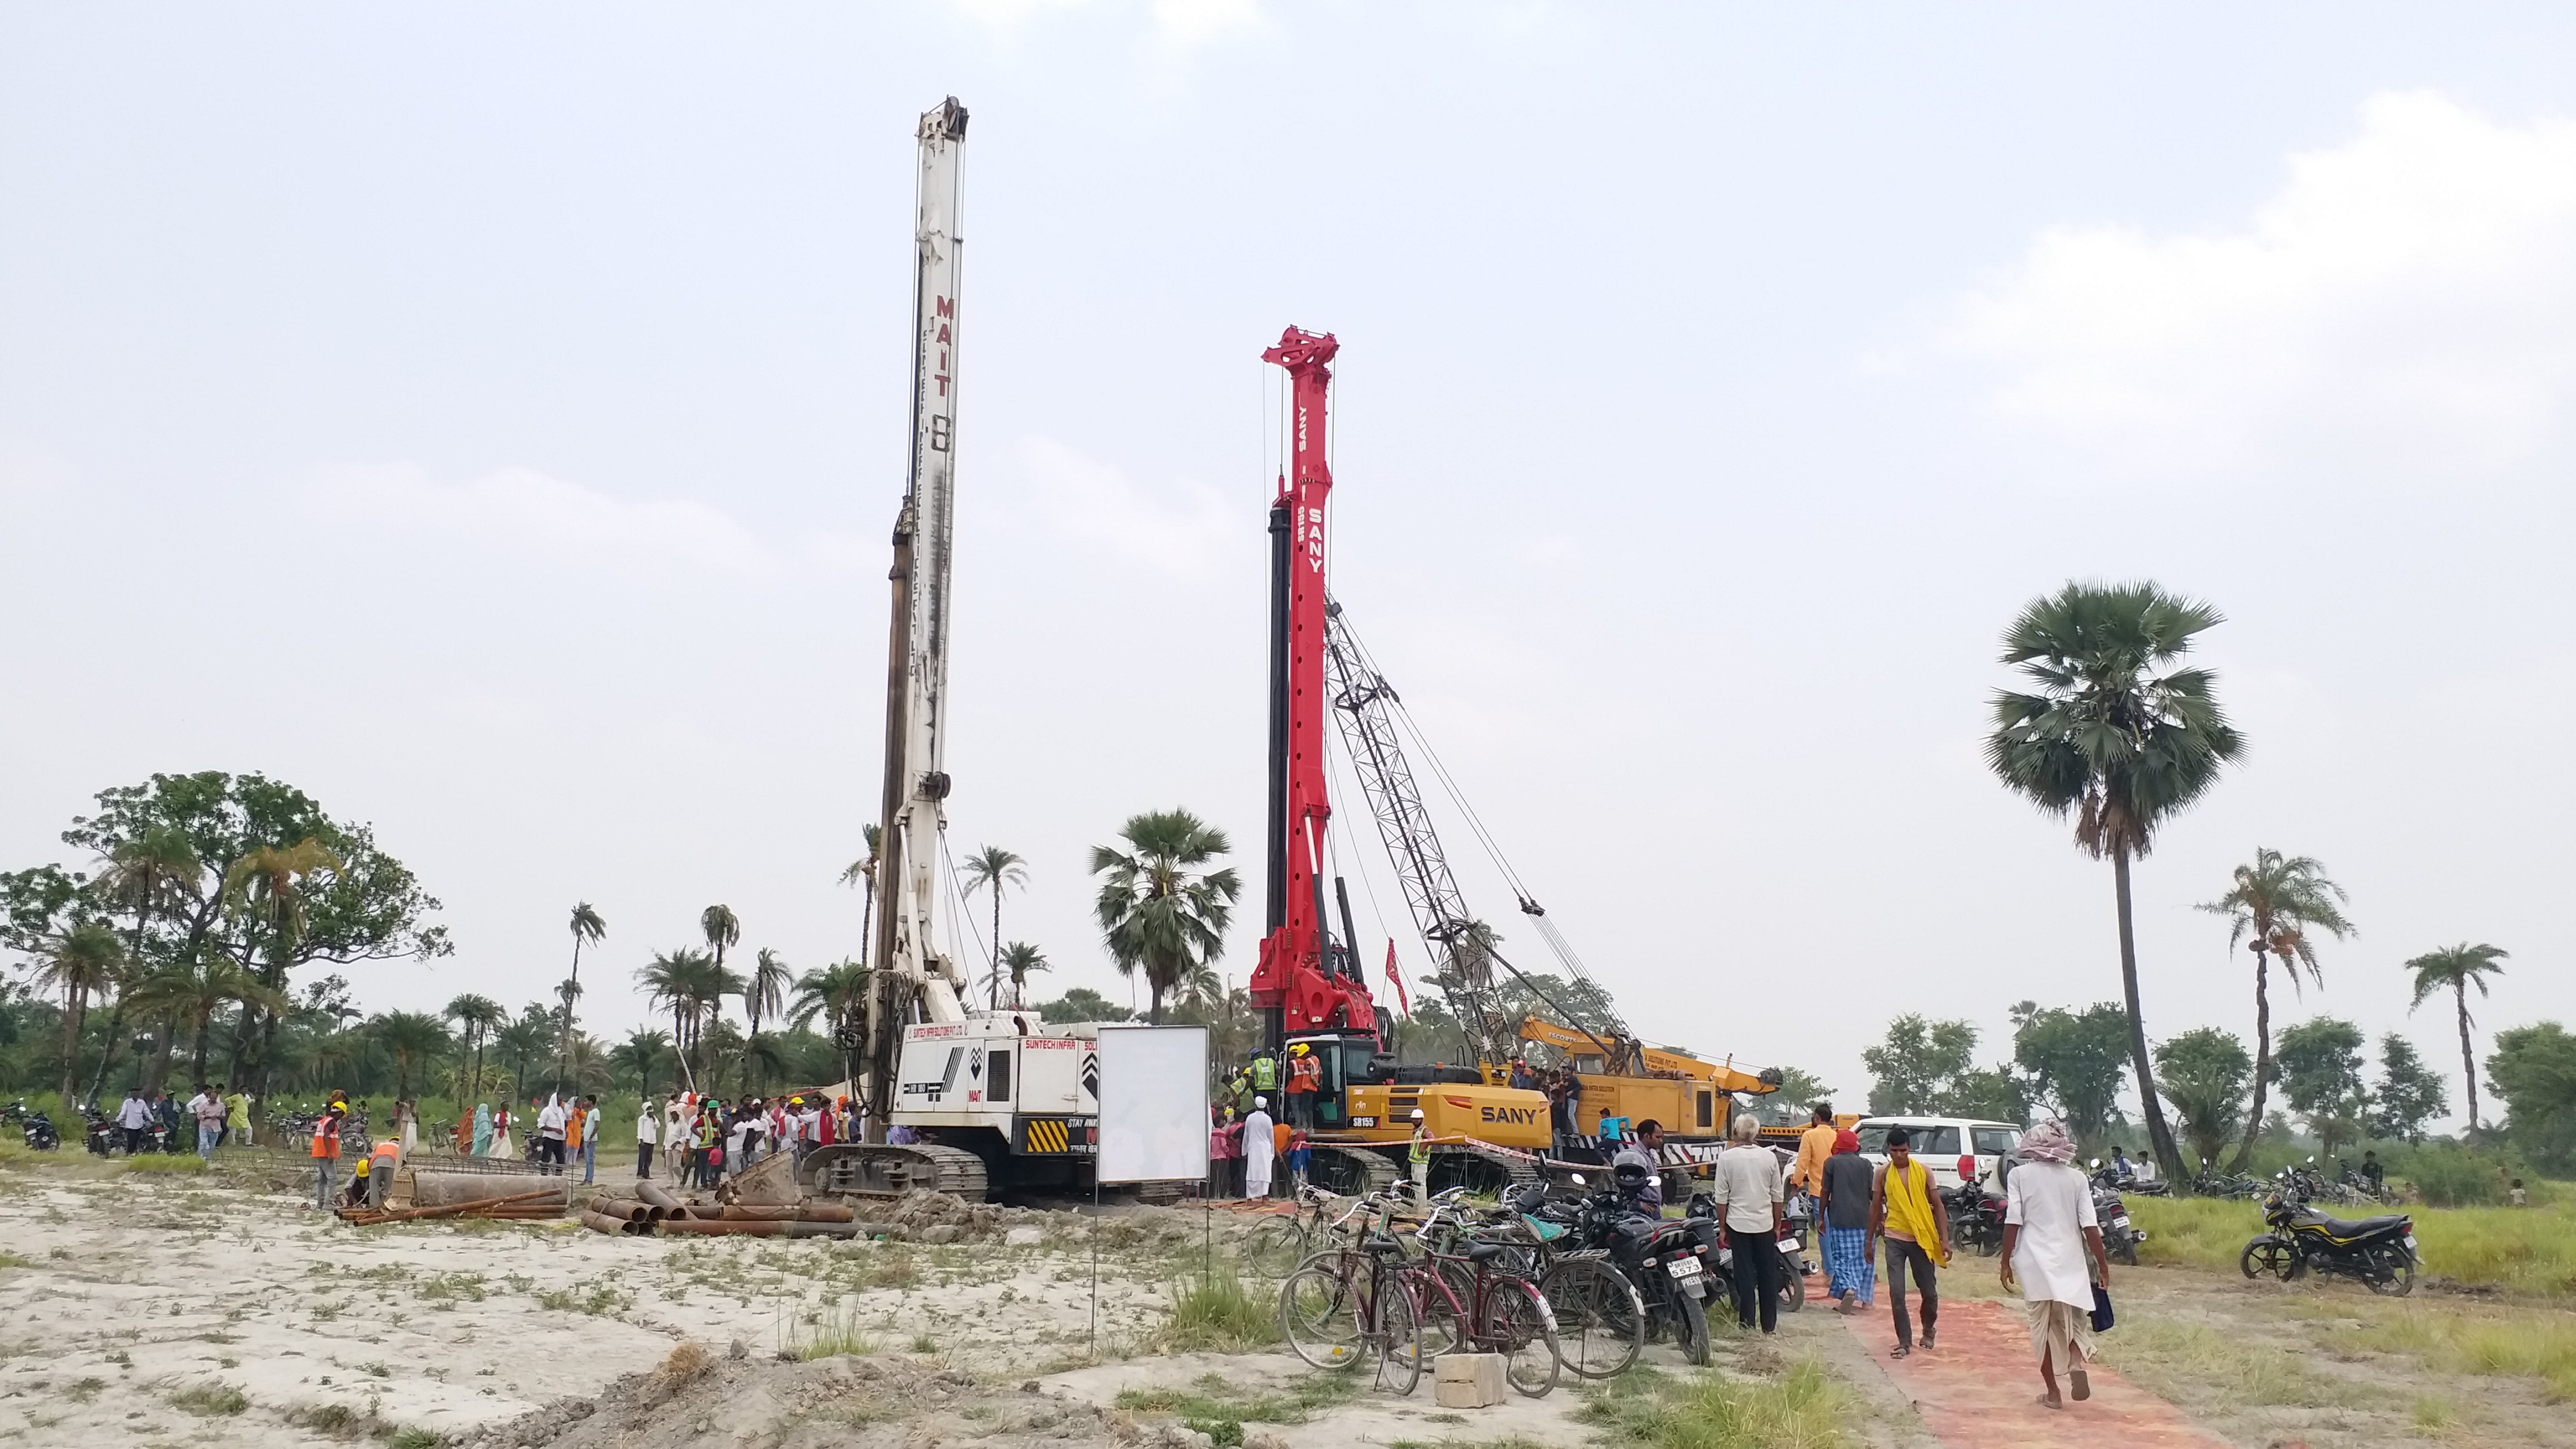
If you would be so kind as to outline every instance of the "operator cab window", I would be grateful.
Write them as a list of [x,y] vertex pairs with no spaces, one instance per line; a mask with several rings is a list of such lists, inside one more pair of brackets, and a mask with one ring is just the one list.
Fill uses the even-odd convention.
[[1002,1102],[1010,1100],[1012,1089],[1012,1055],[1007,1049],[991,1053],[988,1058],[988,1074],[987,1097],[989,1101]]

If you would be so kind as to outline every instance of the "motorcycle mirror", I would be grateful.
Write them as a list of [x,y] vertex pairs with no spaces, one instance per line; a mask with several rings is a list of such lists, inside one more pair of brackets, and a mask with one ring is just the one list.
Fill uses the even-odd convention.
[[2095,1169],[2099,1169],[2102,1165],[2101,1159],[2097,1157],[2090,1159],[2089,1165]]

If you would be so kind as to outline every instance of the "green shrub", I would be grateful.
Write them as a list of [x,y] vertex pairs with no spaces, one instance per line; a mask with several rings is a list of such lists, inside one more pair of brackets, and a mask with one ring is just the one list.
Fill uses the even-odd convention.
[[2403,1180],[2411,1181],[2428,1205],[2439,1207],[2491,1206],[2505,1201],[2505,1179],[2516,1174],[2512,1165],[2495,1153],[2476,1151],[2453,1143],[2431,1144],[2410,1154],[2403,1163]]
[[1250,1293],[1236,1272],[1228,1269],[1213,1274],[1182,1280],[1172,1288],[1172,1309],[1161,1335],[1164,1347],[1171,1352],[1207,1351],[1234,1352],[1280,1342],[1279,1314],[1274,1303]]

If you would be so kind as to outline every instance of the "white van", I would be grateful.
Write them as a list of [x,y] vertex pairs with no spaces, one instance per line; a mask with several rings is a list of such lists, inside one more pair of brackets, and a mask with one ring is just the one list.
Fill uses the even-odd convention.
[[1990,1193],[2002,1189],[1996,1174],[1998,1161],[2017,1151],[2023,1128],[2013,1124],[1987,1120],[1909,1115],[1865,1118],[1854,1126],[1862,1154],[1882,1167],[1886,1161],[1885,1141],[1892,1128],[1905,1127],[1912,1156],[1926,1165],[1936,1188],[1951,1189],[1964,1180],[1982,1182]]

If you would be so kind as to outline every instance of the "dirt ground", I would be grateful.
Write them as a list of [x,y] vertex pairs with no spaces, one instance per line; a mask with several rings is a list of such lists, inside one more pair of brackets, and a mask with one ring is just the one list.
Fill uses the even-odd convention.
[[[947,1244],[611,1237],[561,1223],[415,1224],[356,1230],[305,1209],[295,1197],[199,1179],[19,1161],[0,1180],[0,1444],[274,1447],[376,1440],[411,1449],[441,1442],[495,1449],[718,1445],[1197,1444],[1174,1405],[1237,1404],[1251,1449],[1321,1449],[1356,1444],[1579,1445],[1596,1439],[1572,1379],[1547,1398],[1462,1415],[1440,1411],[1427,1384],[1407,1399],[1328,1384],[1285,1353],[1166,1353],[1172,1285],[1210,1261],[1225,1266],[1240,1218],[1147,1208],[1091,1222],[1067,1213],[1022,1220],[996,1242]],[[2551,1313],[2472,1302],[2385,1304],[2349,1286],[2256,1285],[2191,1271],[2143,1269],[2122,1274],[2122,1327],[2104,1342],[2121,1371],[2239,1445],[2576,1444],[2576,1429],[2531,1379],[2438,1372],[2414,1354],[2352,1347],[2403,1313]],[[1785,1319],[1775,1341],[1719,1332],[1718,1369],[1756,1381],[1811,1358],[1843,1386],[1846,1427],[1857,1441],[1900,1449],[1931,1442],[1877,1362],[1870,1334],[1853,1335],[1819,1305]],[[1954,1296],[1994,1295],[1991,1263],[1967,1261],[1944,1284]],[[1292,1404],[1287,1423],[1261,1422],[1259,1403]],[[1671,1349],[1653,1346],[1646,1361],[1679,1369]]]

